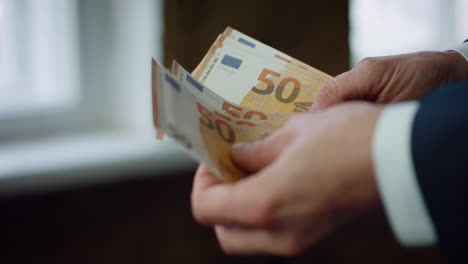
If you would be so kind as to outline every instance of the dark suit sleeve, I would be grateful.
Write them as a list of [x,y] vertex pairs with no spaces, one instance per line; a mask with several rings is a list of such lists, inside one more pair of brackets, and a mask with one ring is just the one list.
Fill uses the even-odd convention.
[[[435,90],[421,100],[420,107],[415,117],[413,124],[411,139],[411,145],[413,160],[418,182],[420,186],[424,200],[436,230],[439,244],[444,255],[450,263],[467,263],[468,235],[467,229],[468,221],[467,215],[468,143],[468,80],[463,81],[449,84]],[[466,261],[459,262],[460,258]]]

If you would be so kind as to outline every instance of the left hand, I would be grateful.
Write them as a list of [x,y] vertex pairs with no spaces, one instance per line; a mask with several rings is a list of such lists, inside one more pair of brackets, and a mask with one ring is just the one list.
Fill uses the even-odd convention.
[[229,254],[270,254],[288,256],[296,254],[329,235],[347,223],[381,206],[372,168],[372,141],[374,128],[382,107],[371,104],[353,102],[338,105],[320,112],[299,114],[288,121],[284,127],[262,141],[234,146],[231,156],[239,166],[254,173],[250,176],[235,183],[223,183],[202,164],[197,171],[193,185],[192,200],[192,208],[195,219],[203,224],[215,227],[217,237],[224,251]]
[[315,111],[326,108],[339,103],[354,100],[364,100],[384,104],[419,99],[433,89],[447,83],[468,78],[468,64],[465,58],[459,52],[417,52],[406,54],[368,58],[364,59],[349,71],[339,75],[324,87],[320,89],[310,111]]

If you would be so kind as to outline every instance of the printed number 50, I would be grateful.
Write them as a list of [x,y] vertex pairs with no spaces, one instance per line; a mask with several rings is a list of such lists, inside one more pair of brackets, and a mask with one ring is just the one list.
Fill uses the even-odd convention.
[[[275,90],[275,83],[272,80],[267,78],[269,74],[276,77],[280,77],[280,73],[264,68],[260,74],[258,80],[266,84],[266,89],[261,89],[255,86],[252,89],[252,91],[262,95],[266,95],[270,94],[275,91],[275,96],[278,101],[285,104],[293,102],[296,100],[300,92],[301,87],[300,83],[296,78],[290,77],[285,78],[280,81],[278,85]],[[293,86],[291,93],[287,97],[284,93],[285,88],[290,82]]]
[[214,122],[212,118],[213,114],[205,108],[200,104],[198,104],[198,111],[201,115],[200,122],[210,130],[216,129],[217,133],[224,141],[230,144],[235,144],[236,138],[234,131],[227,121],[216,117],[221,117],[225,119],[230,120],[229,118],[219,113],[215,112],[216,116],[215,115]]

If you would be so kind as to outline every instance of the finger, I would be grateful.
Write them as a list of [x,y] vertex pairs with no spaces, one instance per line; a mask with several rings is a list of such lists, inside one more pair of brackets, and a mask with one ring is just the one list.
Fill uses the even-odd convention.
[[263,229],[258,229],[235,227],[216,226],[215,231],[218,241],[224,252],[230,255],[243,255],[266,254],[271,253],[279,246],[274,245],[277,241],[272,234]]
[[262,140],[256,141],[255,142],[241,143],[234,145],[231,152],[231,156],[235,164],[241,168],[253,173],[262,169],[273,162],[281,153],[286,147],[293,137],[293,130],[286,126],[282,128],[272,135]]
[[357,74],[355,70],[351,70],[335,77],[335,79],[330,82],[325,86],[318,91],[316,98],[314,103],[308,111],[313,112],[321,110],[350,99],[356,98],[358,93],[361,89],[363,75],[361,78],[356,78],[356,74]]
[[[247,226],[262,226],[267,225],[272,218],[272,214],[277,204],[274,199],[278,192],[273,181],[260,177],[252,176],[233,183],[216,183],[205,169],[200,169],[195,178],[192,193],[192,211],[196,221],[202,224],[210,226],[217,225],[231,225],[233,224]],[[260,186],[262,191],[258,192]]]
[[200,202],[200,197],[203,196],[203,192],[213,186],[222,184],[222,181],[218,179],[214,173],[204,164],[200,164],[195,174],[194,180],[193,180],[191,197],[192,213],[196,219],[199,213],[201,205],[199,204],[204,202]]
[[210,186],[222,183],[222,179],[221,181],[206,165],[202,164],[201,163],[195,174],[193,185],[195,190],[196,189],[206,188]]
[[277,232],[269,229],[262,229],[239,227],[216,226],[215,229],[216,235],[221,246],[224,252],[231,255],[255,255],[263,254],[286,255],[294,255],[299,251],[291,240]]

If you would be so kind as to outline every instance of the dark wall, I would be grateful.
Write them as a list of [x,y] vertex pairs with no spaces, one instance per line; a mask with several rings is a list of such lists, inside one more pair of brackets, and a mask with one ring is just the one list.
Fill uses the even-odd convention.
[[164,60],[167,65],[175,58],[188,69],[193,69],[203,57],[218,35],[228,26],[232,27],[292,56],[331,75],[336,75],[348,69],[349,54],[348,43],[348,2],[344,0],[314,1],[310,0],[293,1],[245,0],[230,1],[210,0],[193,1],[173,0],[165,2]]

